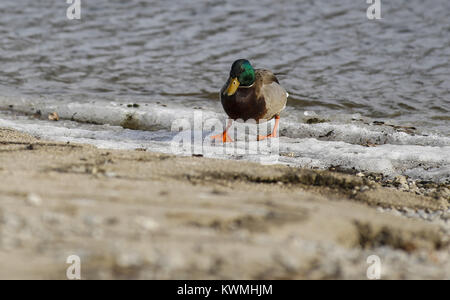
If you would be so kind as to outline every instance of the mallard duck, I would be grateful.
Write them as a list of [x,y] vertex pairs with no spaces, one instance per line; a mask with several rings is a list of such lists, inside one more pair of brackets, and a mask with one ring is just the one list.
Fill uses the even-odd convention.
[[232,124],[233,120],[241,119],[245,121],[252,119],[258,123],[275,118],[275,124],[271,134],[264,136],[258,135],[258,141],[268,138],[276,137],[280,118],[279,114],[285,108],[288,95],[284,88],[280,84],[276,77],[271,71],[262,69],[254,69],[248,60],[244,59],[240,59],[235,61],[232,65],[229,78],[220,91],[220,98],[224,109],[230,119],[224,132],[211,138],[225,142],[233,142],[227,132]]

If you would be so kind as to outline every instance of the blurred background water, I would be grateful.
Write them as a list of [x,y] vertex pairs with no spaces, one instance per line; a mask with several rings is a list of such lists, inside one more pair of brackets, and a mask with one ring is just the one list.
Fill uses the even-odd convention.
[[166,1],[112,0],[81,1],[81,20],[67,20],[66,15],[67,1],[49,1],[1,0],[0,8],[0,94],[8,94],[13,87],[20,95],[45,96],[56,101],[85,102],[96,100],[160,103],[176,103],[188,107],[200,107],[220,113],[221,108],[218,98],[218,91],[227,77],[231,63],[238,58],[248,58],[256,68],[268,68],[274,71],[291,95],[286,113],[292,119],[300,118],[305,110],[333,114],[361,114],[362,116],[425,128],[449,135],[450,103],[450,0],[381,1],[381,20],[368,20],[366,16],[368,5],[365,0],[318,1],[268,0],[228,1],[192,1],[176,0]]

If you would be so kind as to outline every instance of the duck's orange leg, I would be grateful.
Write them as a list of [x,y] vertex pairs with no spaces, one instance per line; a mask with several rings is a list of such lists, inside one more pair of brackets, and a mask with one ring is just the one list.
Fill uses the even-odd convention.
[[224,132],[220,134],[212,136],[211,135],[211,139],[218,140],[222,140],[223,143],[229,142],[233,142],[233,141],[230,136],[229,136],[227,132],[228,130],[231,126],[233,121],[230,119],[228,122],[228,124]]
[[266,136],[258,135],[258,136],[257,140],[259,141],[263,140],[267,138],[270,138],[277,137],[277,131],[279,123],[280,117],[278,114],[275,118],[275,124],[271,134],[270,134]]

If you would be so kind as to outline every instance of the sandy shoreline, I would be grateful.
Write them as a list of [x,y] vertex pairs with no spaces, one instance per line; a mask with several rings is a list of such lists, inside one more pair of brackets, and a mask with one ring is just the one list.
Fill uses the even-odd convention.
[[382,279],[422,278],[450,278],[449,208],[448,187],[441,187],[437,195],[416,193],[382,185],[368,178],[325,171],[305,170],[283,166],[263,166],[251,163],[193,157],[179,157],[141,151],[103,150],[87,145],[42,141],[10,129],[0,129],[0,243],[0,278],[45,278],[66,279],[66,257],[74,254],[81,257],[82,279],[125,278],[168,279],[296,279],[343,278],[366,279],[367,256],[377,254],[382,262]]

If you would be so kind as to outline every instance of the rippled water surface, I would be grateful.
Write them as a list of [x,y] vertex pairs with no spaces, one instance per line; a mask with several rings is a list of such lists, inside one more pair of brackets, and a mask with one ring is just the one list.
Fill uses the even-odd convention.
[[353,114],[436,130],[447,136],[450,117],[450,0],[382,1],[382,20],[369,21],[366,16],[366,0],[324,1],[269,1],[263,0],[223,1],[82,1],[82,19],[70,21],[66,17],[66,1],[49,1],[1,0],[0,8],[0,94],[7,94],[12,88],[21,95],[42,96],[60,101],[90,102],[94,100],[175,103],[188,107],[199,107],[221,113],[217,92],[225,81],[231,64],[236,58],[249,58],[254,66],[268,68],[274,71],[291,95],[285,115],[295,120],[306,110],[331,114]]

